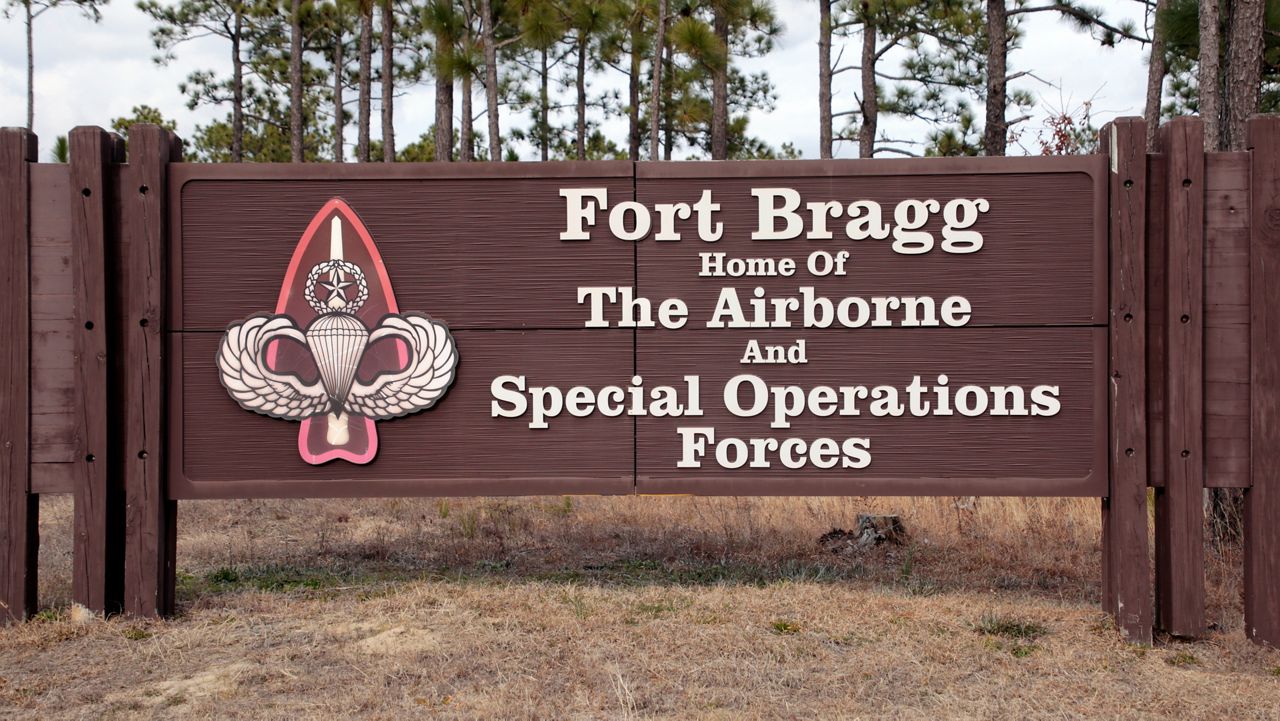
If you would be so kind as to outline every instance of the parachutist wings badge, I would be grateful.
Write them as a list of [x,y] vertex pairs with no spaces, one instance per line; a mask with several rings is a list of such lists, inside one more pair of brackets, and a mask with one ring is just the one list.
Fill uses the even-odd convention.
[[363,224],[345,202],[334,198],[313,219],[294,252],[274,313],[260,313],[228,326],[216,356],[221,382],[231,397],[244,409],[278,418],[301,422],[298,445],[303,460],[314,465],[340,458],[355,463],[369,463],[377,453],[376,421],[391,419],[430,408],[445,394],[453,379],[459,355],[447,326],[421,313],[399,311],[381,258]]

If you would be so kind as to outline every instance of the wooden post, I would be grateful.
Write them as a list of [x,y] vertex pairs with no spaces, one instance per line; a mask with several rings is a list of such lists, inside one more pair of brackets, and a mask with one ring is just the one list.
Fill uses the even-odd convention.
[[1202,121],[1196,118],[1178,118],[1162,127],[1159,138],[1166,165],[1166,269],[1165,346],[1167,374],[1165,392],[1165,485],[1156,491],[1157,622],[1161,628],[1178,637],[1196,637],[1203,634],[1205,598],[1203,542],[1204,447],[1203,400],[1204,145]]
[[37,137],[24,129],[0,128],[0,279],[6,294],[0,305],[0,395],[0,622],[20,621],[34,613],[37,601],[38,497],[30,492],[30,184],[30,164],[37,159]]
[[1276,283],[1280,273],[1280,116],[1253,117],[1248,123],[1248,140],[1251,152],[1250,323],[1250,487],[1245,492],[1244,531],[1244,608],[1246,636],[1256,642],[1280,648],[1280,283]]
[[1103,529],[1104,601],[1122,636],[1133,643],[1152,643],[1152,596],[1147,523],[1146,326],[1146,123],[1140,118],[1120,118],[1104,129],[1103,142],[1110,155],[1110,368],[1111,373],[1110,496],[1103,500]]
[[122,355],[117,382],[122,383],[123,422],[118,449],[125,490],[125,612],[141,616],[166,615],[173,611],[176,503],[168,499],[164,458],[164,414],[165,378],[162,347],[165,322],[165,297],[167,242],[167,166],[180,146],[174,135],[155,125],[133,125],[129,134],[129,164],[119,194],[122,207],[122,236],[115,287],[123,296],[118,303],[117,329]]
[[106,281],[108,269],[106,259],[110,165],[124,159],[116,155],[122,147],[118,138],[97,127],[77,127],[69,134],[72,249],[76,316],[75,334],[77,401],[77,436],[81,444],[74,469],[74,511],[73,601],[95,612],[118,611],[122,601],[122,520],[117,517],[124,511],[110,471],[116,461],[108,442],[109,349]]

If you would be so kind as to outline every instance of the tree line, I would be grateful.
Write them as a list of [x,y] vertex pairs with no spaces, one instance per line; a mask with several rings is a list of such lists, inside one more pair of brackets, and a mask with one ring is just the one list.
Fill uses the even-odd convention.
[[[190,42],[211,37],[220,41],[225,62],[190,72],[179,86],[190,108],[213,107],[226,114],[188,134],[189,151],[195,159],[218,162],[515,160],[521,142],[533,148],[539,159],[670,159],[675,156],[730,159],[798,157],[795,146],[752,135],[749,113],[774,109],[778,77],[743,69],[745,59],[769,57],[785,29],[771,0],[140,0],[137,6],[155,22],[149,37],[158,64],[178,62]],[[1116,20],[1104,9],[1069,0],[818,0],[817,115],[820,157],[832,157],[843,142],[856,146],[859,157],[894,155],[1005,155],[1013,142],[1029,152],[1091,152],[1096,142],[1088,101],[1078,109],[1057,108],[1036,138],[1024,137],[1038,97],[1013,81],[1035,77],[1035,68],[1019,66],[1019,50],[1031,41],[1025,21],[1035,15],[1050,16],[1079,30],[1078,54],[1126,42],[1141,44],[1148,56],[1145,114],[1153,132],[1161,115],[1197,113],[1204,117],[1209,148],[1242,149],[1246,117],[1280,107],[1280,0],[1122,0],[1142,7],[1143,23]],[[97,20],[105,0],[6,0],[6,14],[26,24],[29,127],[34,119],[34,35],[37,18],[64,5]],[[396,137],[395,103],[432,88],[435,123],[419,138]],[[906,118],[927,129],[921,137],[891,138],[882,127],[889,117]],[[158,109],[141,106],[113,124],[123,131],[134,120],[172,125]],[[599,118],[625,118],[625,135],[607,133]],[[346,141],[354,124],[354,148]]]

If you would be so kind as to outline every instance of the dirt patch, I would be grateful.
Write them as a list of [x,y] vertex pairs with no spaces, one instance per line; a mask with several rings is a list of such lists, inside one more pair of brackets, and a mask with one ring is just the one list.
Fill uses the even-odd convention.
[[351,645],[357,653],[379,656],[414,657],[424,653],[438,651],[441,647],[441,641],[435,632],[424,629],[395,626],[361,639]]

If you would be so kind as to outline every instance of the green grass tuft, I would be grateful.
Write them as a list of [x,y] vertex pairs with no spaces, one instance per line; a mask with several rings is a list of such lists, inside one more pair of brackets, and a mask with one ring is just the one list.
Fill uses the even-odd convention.
[[1048,629],[1043,625],[1034,621],[1020,619],[994,614],[985,614],[975,629],[981,633],[1013,639],[1033,641],[1049,633]]
[[1179,651],[1166,658],[1165,661],[1168,665],[1176,667],[1198,666],[1200,663],[1199,659],[1189,652],[1185,651]]
[[783,635],[794,635],[799,633],[802,629],[798,623],[787,619],[778,619],[771,622],[771,627],[774,632]]

